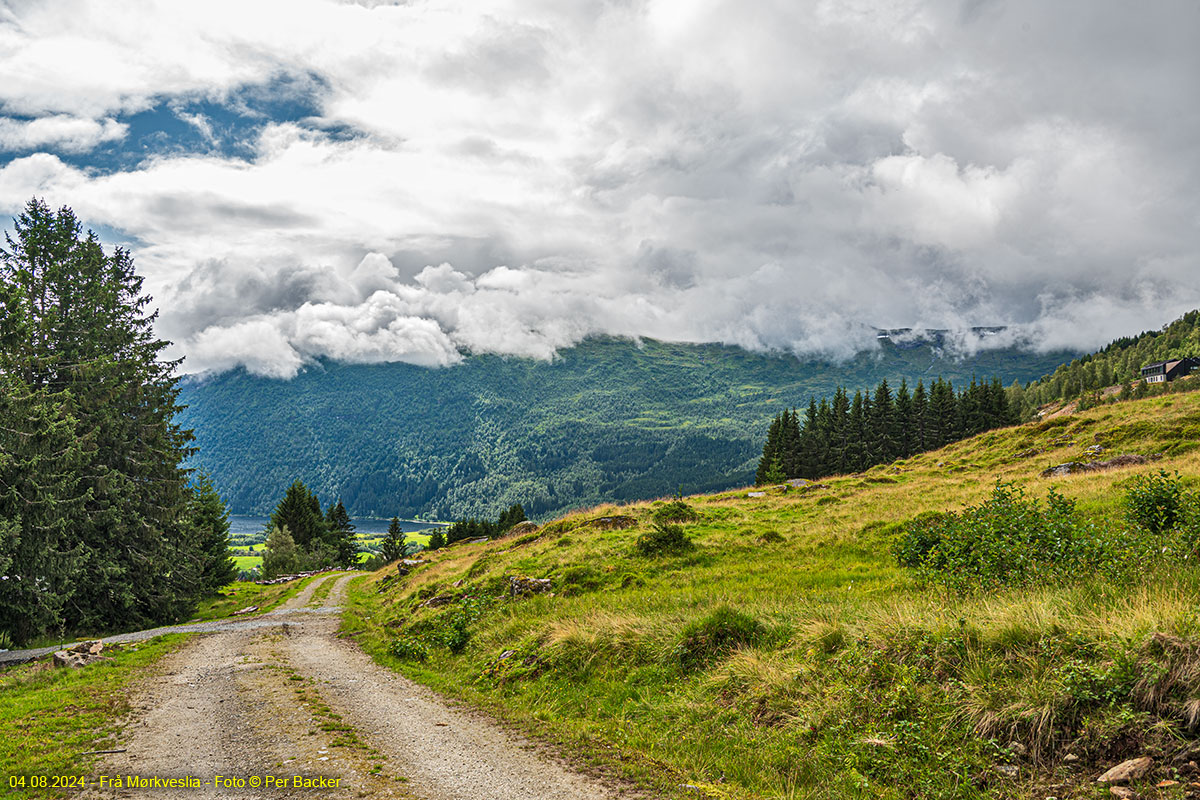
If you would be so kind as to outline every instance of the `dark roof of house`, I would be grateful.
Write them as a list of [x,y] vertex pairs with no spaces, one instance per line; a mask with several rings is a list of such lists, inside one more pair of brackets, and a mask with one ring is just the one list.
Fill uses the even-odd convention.
[[1182,363],[1186,363],[1192,365],[1200,365],[1200,358],[1190,357],[1183,357],[1185,358],[1171,359],[1163,361],[1155,362],[1144,365],[1140,368],[1143,371],[1154,367],[1165,366],[1169,364]]

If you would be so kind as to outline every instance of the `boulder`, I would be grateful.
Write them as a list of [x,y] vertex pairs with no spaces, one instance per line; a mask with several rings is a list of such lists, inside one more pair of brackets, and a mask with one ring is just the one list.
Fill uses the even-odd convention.
[[1153,765],[1153,758],[1146,756],[1127,760],[1111,768],[1097,778],[1097,782],[1113,784],[1124,784],[1144,777]]
[[539,529],[538,525],[530,521],[521,521],[510,528],[504,533],[504,537],[526,535],[535,532]]
[[509,587],[510,597],[515,598],[521,597],[532,594],[549,592],[552,586],[552,581],[548,578],[534,578],[511,576],[509,578]]
[[448,593],[443,593],[430,598],[421,604],[421,607],[438,607],[450,604],[457,599],[455,595]]
[[1072,474],[1078,472],[1086,471],[1087,467],[1083,462],[1076,461],[1072,461],[1044,469],[1041,474],[1042,477],[1060,477]]
[[69,650],[60,650],[53,653],[53,663],[55,667],[62,668],[78,668],[83,667],[87,657]]
[[636,526],[637,520],[631,516],[625,515],[614,515],[597,518],[586,523],[586,524],[599,530],[617,530],[630,528]]
[[756,491],[752,492],[748,492],[746,496],[750,498],[758,498],[766,496],[766,492],[760,491]]
[[1129,466],[1146,464],[1161,457],[1159,453],[1151,456],[1136,454],[1122,454],[1106,460],[1084,462],[1074,461],[1068,462],[1048,468],[1041,473],[1042,477],[1059,477],[1075,473],[1084,472],[1099,471]]

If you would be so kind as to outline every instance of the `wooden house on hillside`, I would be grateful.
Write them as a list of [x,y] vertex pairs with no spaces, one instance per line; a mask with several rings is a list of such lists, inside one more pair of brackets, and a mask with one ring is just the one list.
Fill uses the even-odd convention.
[[1160,383],[1167,382],[1190,375],[1194,371],[1200,368],[1200,358],[1185,358],[1158,362],[1143,366],[1140,371],[1142,379],[1147,383]]

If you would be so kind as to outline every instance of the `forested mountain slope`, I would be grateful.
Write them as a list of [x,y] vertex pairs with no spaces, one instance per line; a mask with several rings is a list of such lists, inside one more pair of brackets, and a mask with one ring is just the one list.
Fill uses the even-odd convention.
[[1095,353],[1082,356],[1061,366],[1012,397],[1026,412],[1046,403],[1074,399],[1110,386],[1137,380],[1142,366],[1153,362],[1186,357],[1200,357],[1200,310],[1193,310],[1158,330],[1117,339]]
[[353,515],[493,516],[517,501],[534,517],[586,504],[716,490],[751,482],[769,421],[785,406],[801,406],[841,385],[853,387],[942,376],[959,384],[974,375],[1026,381],[1048,373],[1075,354],[1030,354],[1007,350],[983,351],[971,358],[953,359],[931,341],[898,346],[884,339],[879,349],[842,364],[800,361],[794,357],[752,353],[734,347],[596,338],[564,351],[552,362],[474,355],[452,368],[432,369],[403,364],[353,365],[328,362],[311,367],[290,382],[256,377],[241,371],[185,381],[180,399],[189,406],[180,421],[195,429],[199,451],[190,465],[208,471],[235,512],[265,512],[295,478],[301,479],[326,502],[339,496]]

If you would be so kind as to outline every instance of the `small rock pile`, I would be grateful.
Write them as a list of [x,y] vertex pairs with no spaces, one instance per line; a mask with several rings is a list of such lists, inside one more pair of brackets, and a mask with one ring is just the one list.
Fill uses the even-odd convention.
[[109,659],[100,654],[104,647],[103,641],[98,640],[82,642],[65,649],[53,652],[53,663],[55,667],[64,668],[82,668],[94,662]]

